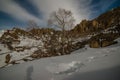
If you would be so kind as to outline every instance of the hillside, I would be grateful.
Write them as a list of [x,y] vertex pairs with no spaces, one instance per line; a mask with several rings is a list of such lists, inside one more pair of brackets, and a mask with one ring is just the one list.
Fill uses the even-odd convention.
[[119,77],[120,71],[120,59],[119,61],[120,56],[119,51],[120,53],[120,38],[115,41],[118,41],[118,44],[113,45],[108,47],[103,48],[99,48],[93,49],[95,48],[90,48],[89,49],[88,44],[85,48],[77,50],[71,53],[71,55],[67,55],[55,57],[51,57],[37,60],[32,61],[21,64],[19,64],[1,69],[0,70],[0,79],[3,80],[41,80],[39,79],[44,80],[120,80],[120,75]]
[[12,28],[14,29],[4,31],[1,36],[0,39],[0,67],[3,68],[7,66],[12,65],[19,64],[25,62],[43,58],[50,57],[58,56],[71,54],[73,52],[79,49],[85,48],[86,44],[87,45],[91,48],[101,48],[106,47],[117,44],[119,42],[114,40],[120,37],[120,7],[117,8],[107,12],[92,20],[84,20],[79,24],[75,26],[75,28],[69,31],[64,31],[64,37],[62,31],[58,31],[53,29],[47,28],[34,28],[30,30],[29,31],[17,28]]

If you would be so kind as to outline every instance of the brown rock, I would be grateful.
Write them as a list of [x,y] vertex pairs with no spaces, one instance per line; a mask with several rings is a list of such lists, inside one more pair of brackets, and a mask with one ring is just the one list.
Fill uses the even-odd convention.
[[100,43],[102,43],[102,47],[110,46],[110,45],[118,43],[114,41],[109,41],[105,40]]
[[10,54],[7,54],[5,58],[5,63],[9,63],[11,58]]
[[30,55],[30,57],[34,58],[38,58],[40,56],[37,54],[32,53],[34,54]]
[[99,23],[95,20],[93,20],[92,23],[93,27],[98,28]]
[[99,48],[100,46],[99,41],[95,40],[94,40],[90,42],[90,47],[93,48]]

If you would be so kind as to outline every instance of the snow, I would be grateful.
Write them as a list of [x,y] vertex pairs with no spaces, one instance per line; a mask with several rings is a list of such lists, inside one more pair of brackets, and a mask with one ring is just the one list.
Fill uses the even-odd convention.
[[21,41],[20,44],[17,46],[26,46],[30,47],[37,46],[43,46],[43,44],[41,40],[37,40],[26,37],[22,37],[21,35],[20,40]]
[[5,30],[0,30],[0,37],[4,34]]
[[1,48],[0,54],[2,54],[10,52],[10,50],[8,50],[7,46],[3,45],[5,44],[0,44],[0,50]]
[[12,52],[9,50],[8,49],[4,44],[0,44],[0,50],[1,48],[0,55],[0,67],[4,65],[5,65],[5,58],[6,54]]
[[93,35],[87,35],[87,36],[75,39],[73,44],[78,42],[82,42],[90,39]]
[[120,72],[120,59],[119,61],[120,55],[120,38],[118,39],[116,39],[119,43],[114,45],[103,48],[89,48],[86,44],[86,47],[82,49],[77,50],[73,52],[71,53],[73,54],[68,55],[53,57],[40,59],[15,65],[0,69],[0,79],[3,80],[120,80],[119,74]]
[[51,65],[53,66],[47,68],[48,70],[49,71],[56,74],[66,74],[71,73],[78,70],[78,69],[84,65],[84,64],[78,61],[73,61],[69,63],[61,63],[57,65],[53,65],[55,66]]
[[0,67],[4,66],[5,64],[6,66],[5,61],[5,56],[8,54],[12,55],[11,56],[11,60],[10,61],[16,60],[20,60],[26,57],[31,55],[31,53],[32,55],[34,51],[38,50],[38,48],[34,47],[29,50],[25,50],[20,52],[14,51],[7,50],[9,49],[3,46],[5,45],[1,44],[0,45],[0,50],[1,48],[0,55]]
[[29,50],[24,50],[23,52],[19,52],[19,53],[15,51],[14,51],[11,53],[10,53],[12,57],[11,56],[11,60],[19,60],[24,58],[30,55],[35,51],[37,50],[37,48],[33,48]]
[[16,60],[14,61],[19,61],[20,64],[21,63],[24,61],[20,61],[22,59],[31,55],[31,53],[32,55],[34,51],[38,50],[38,48],[42,48],[43,44],[44,43],[40,40],[37,40],[33,38],[30,38],[26,36],[19,36],[20,43],[18,44],[12,44],[13,47],[24,47],[24,46],[29,48],[31,49],[26,49],[23,51],[18,52],[16,51],[10,51],[7,46],[8,45],[2,44],[0,42],[0,51],[1,49],[0,54],[0,67],[4,66],[5,64],[6,66],[5,61],[5,56],[8,54],[12,55],[11,56],[11,60],[10,61]]

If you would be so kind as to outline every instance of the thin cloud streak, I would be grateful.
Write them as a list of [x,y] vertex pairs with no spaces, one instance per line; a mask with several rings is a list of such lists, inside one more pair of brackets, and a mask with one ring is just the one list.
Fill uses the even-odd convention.
[[2,11],[6,13],[19,20],[22,21],[34,20],[34,21],[38,22],[42,21],[40,19],[34,16],[29,13],[23,8],[16,3],[12,0],[1,0],[0,3],[0,7],[1,5],[0,10],[1,11]]
[[43,12],[44,16],[43,14],[44,20],[47,20],[48,19],[51,12],[58,10],[58,8],[63,8],[69,10],[71,10],[73,13],[74,18],[75,16],[76,22],[77,23],[78,23],[83,19],[88,19],[90,15],[90,12],[89,7],[92,0],[30,0],[32,4],[33,3],[38,8],[40,12]]
[[110,0],[112,1],[108,0],[100,0],[95,4],[93,4],[89,6],[91,11],[90,18],[91,19],[95,18],[100,15],[100,14],[106,12],[104,11],[109,10],[110,6],[116,2],[118,0]]
[[[14,18],[19,20],[23,22],[27,22],[29,20],[33,20],[39,24],[37,25],[41,25],[45,26],[47,25],[47,21],[49,17],[50,13],[52,13],[54,11],[58,10],[60,8],[65,8],[63,9],[71,10],[73,13],[74,18],[76,19],[76,23],[75,24],[81,23],[80,22],[81,20],[86,19],[93,19],[93,17],[95,18],[97,16],[108,9],[111,5],[115,3],[118,0],[110,0],[112,1],[106,0],[97,0],[100,1],[94,4],[95,3],[91,3],[95,1],[91,0],[29,0],[30,3],[33,4],[37,11],[40,14],[37,18],[36,15],[34,15],[29,12],[23,7],[18,4],[20,3],[17,3],[13,0],[0,0],[0,11],[4,12],[10,15]],[[39,17],[40,16],[42,16],[42,19]],[[98,9],[94,8],[97,7],[98,7]]]

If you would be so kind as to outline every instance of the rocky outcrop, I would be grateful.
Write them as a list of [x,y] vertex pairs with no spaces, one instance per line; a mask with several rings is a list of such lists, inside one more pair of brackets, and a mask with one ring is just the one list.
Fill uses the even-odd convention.
[[111,34],[107,33],[107,34],[102,33],[100,34],[99,34],[95,36],[92,37],[89,41],[89,46],[92,48],[96,48],[109,46],[118,42],[113,41],[117,38],[117,35],[115,34]]
[[74,29],[71,30],[72,33],[75,34],[74,37],[77,33],[77,35],[83,35],[81,34],[86,35],[91,34],[97,32],[101,32],[99,31],[104,30],[111,27],[118,25],[120,25],[120,14],[119,16],[120,12],[120,7],[113,9],[105,13],[104,13],[98,17],[92,20],[83,20],[78,24],[76,25]]

